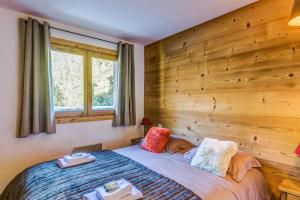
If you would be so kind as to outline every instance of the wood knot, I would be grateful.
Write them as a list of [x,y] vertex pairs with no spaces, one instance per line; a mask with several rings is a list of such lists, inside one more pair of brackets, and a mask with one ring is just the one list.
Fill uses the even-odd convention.
[[214,104],[213,109],[214,110],[216,110],[217,104],[215,97],[213,97]]
[[289,73],[289,77],[292,78],[295,76],[292,72],[290,75]]
[[255,141],[257,141],[257,136],[254,136],[253,139]]
[[251,26],[252,25],[248,22],[246,25],[247,28],[250,28]]
[[295,52],[296,50],[294,46],[293,45],[292,50],[295,54]]

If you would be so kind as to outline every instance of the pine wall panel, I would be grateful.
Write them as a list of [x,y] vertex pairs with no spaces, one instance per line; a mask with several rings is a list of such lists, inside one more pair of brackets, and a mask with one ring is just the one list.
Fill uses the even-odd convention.
[[240,149],[250,152],[261,159],[265,166],[262,170],[270,182],[274,194],[278,197],[277,185],[284,177],[300,178],[300,160],[294,153],[294,149],[300,141],[300,29],[296,27],[289,27],[287,24],[292,4],[292,0],[262,0],[203,24],[194,27],[149,45],[145,47],[145,114],[153,121],[171,129],[173,133],[189,139],[198,144],[206,137],[233,140],[239,143]]

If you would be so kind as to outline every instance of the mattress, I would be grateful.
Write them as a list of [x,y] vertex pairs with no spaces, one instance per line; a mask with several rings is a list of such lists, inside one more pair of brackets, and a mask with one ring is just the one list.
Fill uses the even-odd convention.
[[109,181],[123,178],[129,181],[142,191],[145,199],[195,200],[201,199],[206,200],[269,200],[270,198],[267,185],[261,173],[256,169],[251,169],[241,183],[237,183],[227,175],[224,179],[189,165],[189,161],[185,160],[182,154],[152,153],[142,149],[138,146],[131,146],[111,151],[99,151],[91,152],[97,159],[93,162],[65,169],[58,168],[55,160],[34,165],[26,169],[15,177],[4,190],[0,199],[16,200],[21,199],[25,200],[46,199],[82,199],[84,194],[94,191],[95,188],[100,186]]
[[204,200],[220,200],[218,199],[227,200],[270,200],[270,193],[268,187],[264,178],[258,169],[250,169],[244,179],[239,183],[228,176],[222,178],[197,168],[190,166],[189,161],[183,158],[183,154],[153,153],[142,149],[137,145],[115,150],[114,151],[142,164],[150,169],[171,179],[182,185],[192,191]]

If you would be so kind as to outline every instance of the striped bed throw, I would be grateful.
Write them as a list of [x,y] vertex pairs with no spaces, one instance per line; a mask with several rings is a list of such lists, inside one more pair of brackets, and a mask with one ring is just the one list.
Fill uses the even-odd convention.
[[35,165],[26,169],[14,178],[4,190],[0,199],[5,200],[38,200],[61,199],[66,199],[70,200],[77,199],[82,199],[83,194],[91,192],[96,188],[110,181],[123,178],[129,181],[143,193],[144,199],[159,200],[163,200],[167,199],[174,200],[200,200],[200,198],[191,191],[174,181],[155,172],[125,156],[119,154],[108,150],[100,151],[91,152],[96,158],[95,162],[64,169],[58,167],[55,160],[50,161]]

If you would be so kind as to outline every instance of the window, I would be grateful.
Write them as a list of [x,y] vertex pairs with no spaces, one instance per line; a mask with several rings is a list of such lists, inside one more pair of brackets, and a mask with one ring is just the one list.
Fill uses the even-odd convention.
[[52,45],[51,56],[52,66],[53,98],[57,123],[97,120],[111,118],[113,113],[113,106],[114,100],[113,96],[114,92],[114,76],[116,57],[116,52],[111,50],[64,40],[60,39],[52,38]]

